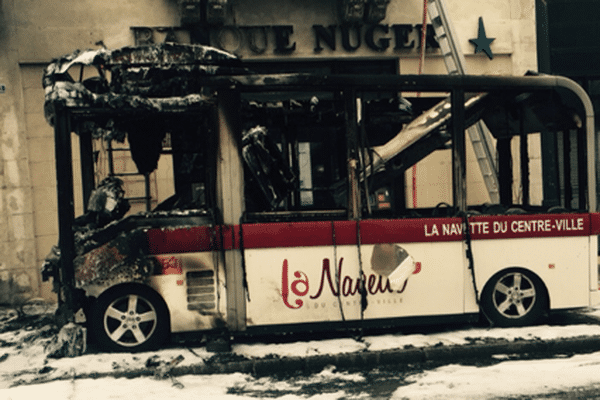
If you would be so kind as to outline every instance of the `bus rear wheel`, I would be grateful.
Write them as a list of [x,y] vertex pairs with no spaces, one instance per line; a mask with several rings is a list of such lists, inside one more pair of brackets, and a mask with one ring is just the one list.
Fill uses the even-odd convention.
[[548,310],[548,297],[542,281],[534,274],[526,270],[518,268],[511,268],[495,274],[487,283],[481,295],[481,307],[483,312],[495,325],[504,327],[515,326],[525,326],[538,323]]
[[137,284],[126,284],[110,288],[99,297],[92,310],[92,331],[101,349],[120,352],[125,351],[129,352],[146,351],[156,349],[167,340],[169,329],[169,320],[167,307],[161,297],[153,290],[145,286]]

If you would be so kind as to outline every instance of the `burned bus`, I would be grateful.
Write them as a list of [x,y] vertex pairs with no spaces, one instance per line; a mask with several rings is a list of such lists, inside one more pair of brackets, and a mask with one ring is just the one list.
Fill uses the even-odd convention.
[[[595,138],[592,106],[584,91],[569,79],[552,76],[436,76],[313,74],[261,74],[229,53],[198,45],[165,44],[78,52],[54,61],[44,72],[45,115],[55,132],[59,229],[59,243],[42,268],[44,278],[53,280],[62,313],[72,319],[75,312],[83,312],[91,333],[104,348],[117,351],[141,351],[160,346],[171,334],[228,335],[313,330],[351,329],[483,318],[496,326],[521,326],[536,323],[551,310],[585,307],[599,302],[597,258],[600,217],[596,212]],[[467,160],[468,128],[484,123],[494,146],[490,160],[497,183],[482,202],[469,201],[470,184],[466,174],[478,164]],[[448,172],[427,188],[428,207],[411,205],[406,171],[433,154],[440,154]],[[134,164],[135,172],[124,172],[119,169],[122,163]]]

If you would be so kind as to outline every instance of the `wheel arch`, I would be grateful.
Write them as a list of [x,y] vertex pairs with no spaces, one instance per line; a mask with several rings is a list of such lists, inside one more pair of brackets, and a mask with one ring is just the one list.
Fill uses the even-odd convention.
[[549,311],[551,302],[549,289],[543,279],[534,271],[528,268],[520,266],[509,266],[491,275],[486,281],[482,288],[480,297],[483,297],[484,293],[488,292],[491,288],[496,278],[512,271],[517,272],[524,272],[532,275],[538,282],[543,290],[544,299],[546,309]]
[[107,287],[98,294],[93,300],[94,303],[99,301],[105,297],[110,296],[114,293],[122,291],[133,287],[148,291],[153,293],[162,303],[166,312],[166,314],[168,325],[170,328],[171,316],[171,312],[165,300],[161,294],[156,290],[152,287],[146,284],[138,282],[123,282],[118,284]]
[[[92,303],[90,309],[91,317],[88,321],[89,326],[93,329],[92,333],[97,343],[108,351],[127,352],[152,351],[157,349],[168,339],[171,334],[170,324],[171,320],[171,313],[163,297],[155,289],[148,285],[135,282],[125,282],[106,288]],[[112,322],[110,328],[105,319],[107,307],[114,302],[120,302],[131,294],[142,297],[142,306],[148,310],[148,306],[154,308],[155,312],[151,329],[146,325],[144,329],[141,324],[150,320],[145,320],[138,324],[132,320],[126,322],[124,317],[117,319],[114,315],[110,317]],[[113,333],[120,330],[120,334],[116,339],[112,337]],[[145,330],[141,339],[134,331],[141,333]],[[123,318],[123,323],[114,324],[114,322]],[[131,318],[138,318],[130,310]],[[128,335],[124,342],[120,341]],[[133,343],[129,340],[135,338]],[[123,312],[122,307],[119,312]]]
[[[541,322],[548,317],[550,309],[550,299],[548,287],[539,275],[530,269],[519,266],[511,266],[494,273],[486,282],[481,292],[479,304],[480,315],[484,317],[494,326],[509,327],[519,327],[533,325]],[[517,275],[521,276],[514,287],[515,281]],[[535,295],[533,302],[526,300]],[[501,281],[503,286],[497,286]],[[531,289],[535,290],[529,295]]]

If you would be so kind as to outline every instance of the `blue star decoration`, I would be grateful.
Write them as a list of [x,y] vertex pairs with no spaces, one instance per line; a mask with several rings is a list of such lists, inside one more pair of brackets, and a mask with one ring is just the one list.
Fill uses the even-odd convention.
[[479,21],[478,36],[476,39],[469,39],[470,42],[475,45],[475,54],[476,54],[482,51],[488,56],[490,60],[493,59],[493,54],[490,48],[490,44],[496,39],[494,38],[490,38],[486,37],[486,34],[484,26],[482,17],[479,17]]

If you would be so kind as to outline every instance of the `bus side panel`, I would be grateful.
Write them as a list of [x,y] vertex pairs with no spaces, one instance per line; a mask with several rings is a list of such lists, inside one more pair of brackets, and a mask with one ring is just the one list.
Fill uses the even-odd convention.
[[[247,326],[354,320],[361,319],[361,296],[358,289],[361,266],[358,261],[359,250],[356,245],[323,246],[245,250],[245,260],[250,299],[247,303]],[[387,278],[374,272],[371,266],[374,245],[362,245],[360,251],[367,295],[367,307],[364,311],[364,318],[369,319],[448,314],[461,314],[464,310],[463,298],[465,266],[463,242],[445,242],[441,243],[419,243],[399,244],[415,262],[415,269],[402,286],[392,290]]]
[[590,243],[590,269],[589,267],[590,276],[589,286],[590,292],[590,299],[589,306],[597,306],[600,302],[600,283],[599,279],[600,267],[600,256],[598,256],[598,236],[594,235],[589,237]]
[[[450,241],[449,242],[397,244],[406,250],[415,263],[415,270],[408,278],[400,293],[395,295],[398,299],[398,303],[386,303],[386,297],[378,294],[369,297],[369,306],[365,311],[365,318],[384,318],[464,314],[464,298],[466,267],[466,262],[463,241]],[[363,246],[363,265],[370,267],[374,245]]]
[[[336,288],[336,263],[342,266],[341,274],[350,276],[354,279],[357,275],[355,252],[350,253],[338,247],[335,255],[332,246],[314,246],[310,247],[280,248],[245,250],[245,260],[249,297],[246,305],[248,326],[309,322],[337,321],[342,319],[342,312],[345,318],[355,318],[357,308],[342,303],[342,311],[331,292],[330,283],[325,283],[323,293],[318,293],[319,282],[323,270],[327,280]],[[354,258],[354,264],[349,259]]]
[[[552,309],[589,306],[590,259],[589,236],[576,236],[574,237],[564,237],[476,240],[472,241],[474,268],[480,296],[485,285],[493,274],[506,268],[519,267],[530,270],[539,276],[548,290]],[[476,311],[477,307],[472,301],[467,301],[468,311]]]
[[170,312],[171,333],[208,330],[223,327],[226,320],[225,281],[224,271],[217,266],[222,265],[220,252],[199,252],[195,253],[167,254],[155,256],[164,268],[162,274],[151,277],[150,284],[164,299]]

